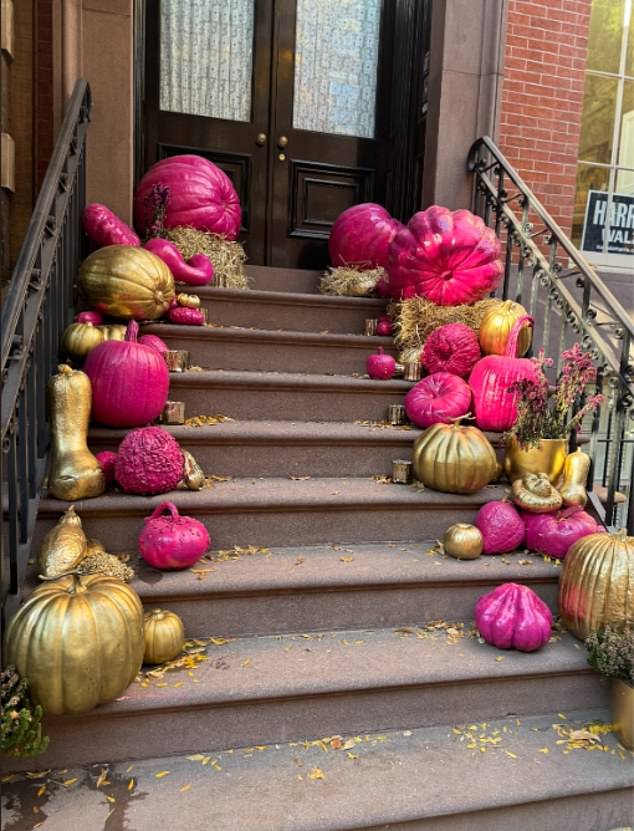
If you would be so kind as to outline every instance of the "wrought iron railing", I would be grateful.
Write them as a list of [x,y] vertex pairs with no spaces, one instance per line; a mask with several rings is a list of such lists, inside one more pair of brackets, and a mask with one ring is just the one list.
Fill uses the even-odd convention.
[[1,369],[2,385],[1,410],[1,442],[2,526],[0,530],[0,575],[1,599],[6,619],[19,600],[38,508],[40,487],[45,476],[49,442],[46,402],[47,381],[56,367],[62,331],[72,318],[74,280],[83,252],[81,217],[85,202],[86,160],[86,136],[90,117],[91,97],[88,83],[81,79],[75,86],[55,146],[11,279],[2,309]]
[[557,370],[563,351],[576,341],[592,353],[597,370],[596,391],[604,395],[603,403],[597,412],[584,421],[583,430],[589,437],[588,452],[592,459],[590,479],[592,501],[607,526],[627,527],[630,534],[634,534],[634,362],[634,321],[602,281],[593,268],[535,196],[490,138],[484,136],[474,143],[469,153],[468,170],[474,174],[473,211],[494,229],[503,242],[505,269],[498,295],[522,303],[535,319],[533,351],[543,348],[546,354],[554,358]]

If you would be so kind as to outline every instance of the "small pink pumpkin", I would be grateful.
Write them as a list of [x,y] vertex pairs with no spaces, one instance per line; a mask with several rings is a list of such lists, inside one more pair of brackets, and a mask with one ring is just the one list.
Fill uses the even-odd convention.
[[104,321],[104,316],[98,311],[87,310],[79,313],[74,317],[74,322],[85,323],[89,323],[95,326],[103,325]]
[[199,308],[193,308],[182,306],[172,306],[167,314],[170,322],[178,325],[201,326],[205,324],[205,316],[203,310]]
[[[194,564],[209,549],[211,542],[207,529],[200,521],[188,516],[181,516],[173,502],[162,502],[146,520],[138,541],[140,553],[147,563],[155,568],[165,570],[174,570],[187,568]],[[169,516],[162,516],[165,511],[169,512]]]
[[483,554],[500,554],[512,552],[522,544],[525,534],[524,523],[519,513],[511,503],[500,500],[494,500],[483,505],[476,514],[475,524],[481,532],[483,537]]
[[426,428],[439,422],[448,423],[465,415],[469,410],[471,399],[471,392],[464,380],[448,372],[437,372],[418,382],[406,395],[404,401],[405,410],[410,421],[421,428]]
[[115,480],[115,465],[117,457],[116,453],[112,451],[101,451],[95,456],[103,472],[107,484],[112,484]]
[[82,218],[83,227],[88,237],[100,247],[112,245],[121,245],[140,246],[141,242],[138,236],[131,227],[104,205],[99,203],[91,203],[85,207]]
[[361,269],[371,269],[384,266],[387,262],[388,248],[398,229],[403,227],[399,221],[393,218],[385,208],[375,203],[362,203],[350,207],[339,215],[332,226],[329,239],[329,250],[331,261],[334,266],[351,266]]
[[383,315],[378,318],[376,328],[376,334],[380,336],[388,336],[392,335],[393,329],[393,325],[392,321],[389,316]]
[[205,286],[212,282],[214,273],[213,266],[209,258],[202,254],[195,254],[187,262],[176,245],[170,241],[160,238],[151,238],[144,244],[144,248],[155,254],[168,265],[176,282],[183,283],[193,286]]
[[119,446],[115,464],[115,478],[123,490],[129,493],[149,495],[163,493],[175,488],[184,477],[185,469],[185,461],[181,448],[172,435],[162,428],[154,426],[149,426],[133,430],[128,433]]
[[478,335],[468,326],[461,323],[449,323],[441,326],[430,333],[425,342],[422,354],[422,363],[429,373],[445,371],[459,376],[463,378],[467,376],[481,356]]
[[476,627],[485,641],[499,649],[515,649],[526,652],[535,651],[547,643],[551,635],[553,619],[551,611],[544,601],[529,587],[514,583],[504,583],[489,593],[480,597],[475,606],[474,616]]
[[393,377],[396,370],[396,361],[392,356],[385,354],[383,348],[379,347],[376,354],[370,355],[367,360],[366,366],[368,375],[373,379],[382,380],[387,380]]
[[569,549],[577,540],[589,535],[599,533],[603,530],[592,517],[579,506],[572,506],[556,513],[546,514],[524,514],[524,519],[526,534],[526,547],[533,551],[559,559],[564,559]]
[[152,334],[145,334],[138,339],[141,344],[152,348],[162,354],[170,350],[168,346],[159,336]]

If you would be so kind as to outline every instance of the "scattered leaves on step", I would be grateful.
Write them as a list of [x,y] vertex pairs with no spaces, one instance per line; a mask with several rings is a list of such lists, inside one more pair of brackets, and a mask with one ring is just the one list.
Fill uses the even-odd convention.
[[615,731],[615,724],[608,724],[600,722],[593,722],[576,729],[569,725],[557,724],[552,725],[553,729],[559,738],[556,742],[557,745],[564,745],[567,751],[576,749],[597,750],[601,750],[605,752],[612,750],[608,745],[604,745],[600,737]]
[[505,661],[505,656],[498,655],[495,657],[495,661],[498,662],[502,662],[504,659]]
[[305,562],[305,558],[302,556],[300,556],[296,558],[294,562],[294,566],[298,566],[303,564]]
[[206,575],[215,571],[215,567],[203,568],[196,568],[192,567],[190,570],[196,577],[197,581],[202,581],[206,576]]
[[517,562],[521,565],[533,565],[533,561],[528,559],[521,559]]
[[248,657],[246,658],[240,662],[240,666],[243,668],[249,667],[252,663],[252,657]]
[[307,476],[300,476],[292,475],[288,474],[288,479],[295,481],[303,481],[310,480],[312,476],[305,475]]
[[387,475],[373,475],[371,478],[379,484],[392,484],[393,482],[392,477]]
[[221,423],[234,421],[234,419],[221,414],[216,414],[212,415],[200,415],[185,419],[184,425],[188,427],[212,426]]
[[98,778],[96,782],[96,788],[98,789],[103,786],[111,784],[107,777],[108,777],[108,771],[106,768],[102,768]]
[[210,559],[213,562],[222,562],[230,560],[237,560],[244,556],[263,555],[267,556],[271,555],[271,549],[267,547],[257,546],[252,545],[243,547],[239,546],[235,546],[231,549],[219,550],[212,553]]
[[184,793],[190,790],[192,786],[190,783],[186,783],[188,784],[183,784],[179,789],[179,793]]
[[36,792],[36,797],[41,797],[45,795],[47,788],[46,784],[42,784],[44,785],[39,786]]
[[354,557],[352,556],[342,556],[338,559],[342,562],[346,563],[350,563],[354,561]]
[[[26,777],[29,779],[36,779],[43,778],[47,776],[51,773],[51,768],[46,770],[38,771],[31,772],[31,771],[26,772]],[[14,775],[9,775],[9,778],[3,777],[1,781],[4,783],[9,781],[13,778],[15,778]]]
[[365,426],[376,429],[387,429],[410,430],[415,429],[410,425],[397,425],[399,426],[392,425],[388,420],[373,420],[357,419],[352,423]]
[[105,797],[107,801],[111,804],[115,803],[116,801],[116,799],[114,795],[110,794],[106,794]]
[[308,775],[309,779],[314,781],[319,780],[324,780],[325,776],[324,772],[320,768],[316,767],[311,769]]
[[518,758],[517,754],[507,750],[505,750],[505,754],[511,758],[513,759],[517,759]]
[[162,779],[170,774],[170,770],[163,770],[156,773],[155,774],[155,778],[158,780]]
[[191,365],[189,366],[187,371],[194,372],[202,372],[203,368],[197,365]]
[[78,780],[78,777],[74,777],[66,780],[62,782],[62,783],[64,787],[70,787],[75,784]]
[[548,754],[550,753],[550,749],[547,747],[543,747],[538,749],[538,752],[544,754]]

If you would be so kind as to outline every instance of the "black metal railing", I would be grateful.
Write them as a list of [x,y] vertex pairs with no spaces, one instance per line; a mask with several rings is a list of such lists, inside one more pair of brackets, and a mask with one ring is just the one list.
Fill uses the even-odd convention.
[[1,368],[2,386],[1,409],[1,454],[2,522],[0,537],[0,576],[1,598],[6,619],[19,600],[38,508],[40,487],[46,474],[49,440],[46,400],[47,383],[56,366],[62,332],[72,318],[74,280],[83,252],[81,217],[85,202],[86,160],[86,136],[90,117],[91,97],[88,83],[81,79],[75,86],[10,282],[2,310]]
[[469,153],[468,170],[474,174],[473,211],[482,217],[487,225],[493,227],[503,243],[505,268],[498,295],[523,304],[535,319],[533,350],[543,349],[555,362],[554,372],[558,370],[562,352],[576,341],[591,352],[597,369],[596,391],[604,395],[603,403],[595,414],[584,420],[583,431],[589,438],[588,452],[592,459],[590,482],[592,502],[608,526],[626,527],[634,535],[634,363],[632,353],[634,346],[634,322],[585,258],[535,196],[489,137],[482,137],[474,143]]

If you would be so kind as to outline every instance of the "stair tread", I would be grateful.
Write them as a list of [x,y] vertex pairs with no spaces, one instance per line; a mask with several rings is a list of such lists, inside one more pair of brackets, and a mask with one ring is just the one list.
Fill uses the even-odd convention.
[[173,373],[170,380],[172,389],[181,386],[217,386],[224,385],[238,386],[248,389],[253,388],[272,387],[300,392],[309,388],[356,392],[365,391],[378,392],[405,393],[412,387],[412,383],[401,380],[374,380],[366,376],[329,374],[321,373],[280,372],[257,370],[241,370],[203,369],[181,373]]
[[368,336],[358,333],[342,333],[325,331],[313,332],[301,330],[277,329],[266,329],[228,325],[214,324],[203,326],[193,326],[158,323],[143,326],[143,333],[155,334],[165,338],[177,337],[181,340],[185,339],[196,340],[225,340],[259,342],[271,342],[290,345],[299,343],[322,346],[345,347],[353,346],[366,348],[369,353],[379,347],[394,350],[394,343],[392,337]]
[[196,287],[195,292],[203,302],[217,299],[251,303],[271,303],[287,305],[316,305],[332,308],[366,308],[369,312],[380,311],[386,308],[387,303],[386,299],[367,297],[352,297],[332,295],[326,295],[318,293],[269,290],[255,288],[247,290],[208,286],[210,287]]

